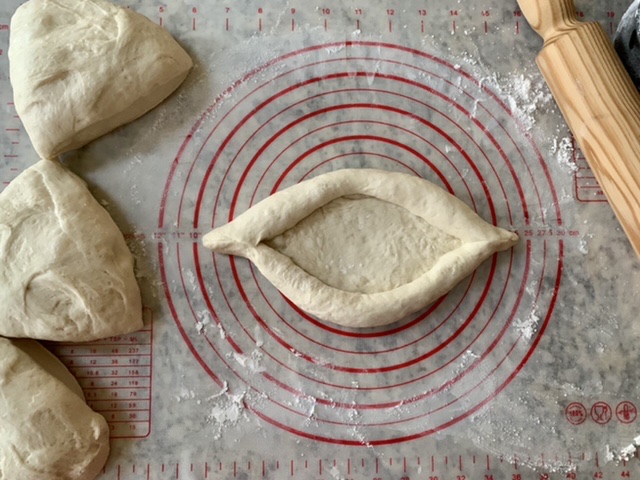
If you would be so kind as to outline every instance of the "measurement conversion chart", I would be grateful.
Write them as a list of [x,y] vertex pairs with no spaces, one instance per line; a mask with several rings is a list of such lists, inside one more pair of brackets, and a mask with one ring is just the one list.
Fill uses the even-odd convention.
[[[78,379],[90,406],[106,417],[111,429],[111,454],[101,480],[229,479],[396,480],[523,480],[640,478],[640,465],[632,442],[640,433],[639,325],[637,321],[640,265],[536,67],[535,58],[543,43],[528,25],[514,0],[420,1],[227,2],[196,0],[115,0],[170,31],[195,61],[192,72],[176,93],[147,115],[61,158],[66,166],[83,178],[122,231],[136,259],[136,275],[143,293],[145,327],[133,334],[82,344],[46,343]],[[214,254],[202,246],[202,237],[280,189],[340,168],[377,168],[421,176],[452,192],[488,222],[518,233],[519,244],[490,258],[448,294],[414,315],[386,327],[356,330],[325,323],[295,307],[246,260]],[[14,109],[7,54],[11,16],[21,1],[6,0],[0,7],[0,181],[4,187],[38,159]],[[576,1],[580,20],[598,21],[613,36],[628,2]]]

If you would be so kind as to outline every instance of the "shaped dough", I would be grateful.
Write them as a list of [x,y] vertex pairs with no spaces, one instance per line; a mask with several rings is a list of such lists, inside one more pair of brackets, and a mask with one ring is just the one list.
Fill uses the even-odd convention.
[[369,327],[389,324],[423,308],[447,292],[494,253],[512,247],[518,240],[517,235],[486,223],[464,203],[435,185],[418,177],[372,169],[345,169],[319,176],[278,192],[257,204],[228,224],[213,230],[203,238],[204,246],[220,253],[243,256],[251,260],[271,283],[300,308],[324,320],[350,327]]
[[143,328],[140,292],[133,271],[134,260],[121,233],[109,215],[92,196],[83,181],[55,161],[41,160],[14,179],[0,195],[0,312],[0,335],[62,341],[87,341],[131,332]]
[[91,480],[97,477],[106,462],[109,451],[109,428],[104,418],[90,409],[84,400],[44,369],[21,348],[8,339],[0,338],[0,479],[39,480]]
[[160,103],[182,83],[192,66],[192,60],[168,32],[141,15],[103,0],[30,0],[17,9],[11,20],[9,49],[10,77],[14,92],[15,107],[36,150],[42,158],[52,158],[64,152],[81,147],[96,138],[139,117]]

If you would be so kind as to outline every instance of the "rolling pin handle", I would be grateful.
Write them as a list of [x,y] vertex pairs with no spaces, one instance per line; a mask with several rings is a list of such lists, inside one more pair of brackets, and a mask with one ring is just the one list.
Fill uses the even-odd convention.
[[560,35],[576,29],[581,24],[577,19],[575,6],[573,0],[518,0],[519,7],[530,25],[544,40],[546,45],[552,42]]
[[518,0],[523,13],[532,26],[544,39],[545,43],[536,61],[588,164],[593,172],[638,256],[640,256],[640,96],[616,52],[607,33],[598,22],[577,22],[573,0]]

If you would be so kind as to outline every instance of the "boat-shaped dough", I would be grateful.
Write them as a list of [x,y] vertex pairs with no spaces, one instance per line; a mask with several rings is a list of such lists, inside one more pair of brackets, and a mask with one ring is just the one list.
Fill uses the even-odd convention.
[[511,247],[519,240],[516,234],[488,224],[459,199],[424,179],[410,175],[371,169],[345,169],[318,176],[278,192],[260,202],[227,224],[215,229],[203,237],[204,246],[216,252],[248,258],[272,284],[301,309],[321,319],[349,327],[370,327],[389,324],[423,308],[447,292],[493,254]]
[[139,330],[143,326],[141,294],[134,273],[134,259],[120,231],[107,212],[92,195],[83,181],[55,160],[41,160],[14,179],[0,194],[0,332],[1,336],[76,342],[93,340]]
[[171,94],[184,80],[192,66],[191,58],[166,30],[133,10],[112,4],[104,0],[29,0],[17,9],[11,20],[9,49],[10,77],[14,92],[15,107],[36,150],[42,159],[52,158],[64,152],[81,147],[92,140],[143,115]]
[[[95,412],[86,404],[77,384],[71,390],[65,384],[71,374],[61,365],[43,367],[42,361],[30,355],[46,356],[47,352],[38,352],[44,349],[33,341],[13,341],[0,337],[0,479],[41,480],[92,480],[97,477],[106,462],[109,452],[109,428],[104,418]],[[57,371],[68,378],[62,382],[53,372]],[[49,357],[47,365],[53,361]]]

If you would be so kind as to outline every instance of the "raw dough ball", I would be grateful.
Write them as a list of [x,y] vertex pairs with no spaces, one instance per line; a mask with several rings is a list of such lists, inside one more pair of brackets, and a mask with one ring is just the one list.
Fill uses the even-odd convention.
[[11,82],[13,87],[15,106],[35,149],[42,158],[52,158],[64,152],[81,147],[96,138],[139,117],[157,105],[178,87],[186,77],[192,65],[192,60],[168,32],[141,15],[103,0],[30,0],[17,9],[11,21],[9,54]]
[[321,319],[350,327],[370,327],[389,324],[423,308],[451,289],[494,253],[510,248],[519,240],[516,234],[488,224],[465,204],[439,187],[419,177],[371,169],[345,169],[321,175],[278,192],[260,202],[227,224],[215,229],[203,237],[204,246],[220,253],[243,256],[251,260],[268,280],[296,305]]
[[71,391],[84,401],[85,399],[83,390],[77,380],[60,360],[36,340],[26,339],[12,339],[11,343],[26,354],[44,370],[64,384]]
[[131,332],[143,328],[140,292],[133,271],[134,260],[118,228],[109,215],[93,197],[82,180],[67,170],[57,161],[41,160],[14,179],[0,194],[0,317],[0,335],[62,341],[87,341]]
[[0,338],[0,478],[10,480],[91,480],[97,477],[106,462],[109,451],[109,428],[104,418],[90,409],[81,397],[70,390],[61,382],[45,370],[25,352],[8,339]]

